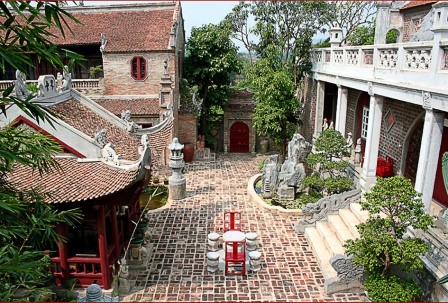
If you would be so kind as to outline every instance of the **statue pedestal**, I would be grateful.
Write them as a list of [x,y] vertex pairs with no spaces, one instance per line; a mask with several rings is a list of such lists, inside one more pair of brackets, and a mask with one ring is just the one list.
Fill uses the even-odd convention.
[[295,188],[293,187],[288,186],[284,184],[278,188],[277,193],[280,201],[293,201],[295,197]]
[[173,200],[177,200],[184,199],[186,196],[186,180],[184,176],[180,179],[174,179],[172,175],[169,179],[169,198]]

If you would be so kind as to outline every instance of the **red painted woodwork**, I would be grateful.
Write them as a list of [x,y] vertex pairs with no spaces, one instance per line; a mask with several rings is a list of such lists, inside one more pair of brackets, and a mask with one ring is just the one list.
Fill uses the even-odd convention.
[[109,262],[107,242],[107,237],[105,223],[105,219],[104,206],[100,206],[98,210],[97,224],[98,240],[98,244],[100,260],[100,264],[103,281],[103,287],[108,290],[111,286],[111,280],[109,268]]
[[[357,139],[361,137],[362,120],[363,110],[364,107],[369,107],[370,103],[370,97],[367,93],[363,93],[358,99],[356,115],[356,120],[355,139],[354,137],[355,144]],[[361,138],[361,155],[364,156],[366,141],[364,138]]]
[[[242,268],[241,275],[244,276],[246,275],[246,243],[244,239],[243,241],[239,242],[235,242],[227,241],[224,246],[225,248],[225,275],[229,275],[229,266],[241,266]],[[238,272],[234,270],[233,274],[238,274]]]
[[225,212],[224,215],[224,232],[226,232],[232,230],[236,230],[240,231],[242,230],[242,226],[241,213],[239,212]]
[[231,126],[230,131],[230,152],[249,152],[249,128],[245,123],[241,122],[236,122]]
[[57,226],[57,232],[60,236],[58,239],[58,251],[60,258],[60,271],[63,278],[64,279],[68,279],[70,271],[68,261],[67,263],[68,256],[67,245],[65,241],[64,240],[66,237],[67,232],[66,231],[66,225],[60,222]]
[[118,227],[116,210],[116,206],[111,206],[110,216],[111,218],[111,226],[112,233],[111,235],[114,248],[113,255],[114,259],[118,259],[120,252],[120,243]]
[[443,130],[442,139],[439,155],[439,157],[436,175],[434,187],[433,198],[440,203],[448,207],[448,195],[445,188],[442,172],[442,157],[445,152],[448,152],[448,128],[444,126]]
[[382,177],[389,177],[393,176],[393,159],[389,157],[386,157],[386,160],[380,157],[378,157],[377,164],[376,175]]
[[[67,264],[69,265],[70,273],[69,271],[70,277],[77,279],[82,287],[86,287],[93,283],[95,280],[97,284],[106,288],[103,282],[103,277],[101,267],[101,259],[98,257],[72,257],[67,259]],[[60,257],[55,257],[51,259],[55,266],[54,275],[56,284],[59,286],[63,284],[63,282],[66,278],[60,265],[62,261]]]
[[412,184],[415,184],[420,151],[423,128],[424,121],[422,120],[416,124],[408,141],[408,146],[406,156],[406,161],[403,176],[411,180]]

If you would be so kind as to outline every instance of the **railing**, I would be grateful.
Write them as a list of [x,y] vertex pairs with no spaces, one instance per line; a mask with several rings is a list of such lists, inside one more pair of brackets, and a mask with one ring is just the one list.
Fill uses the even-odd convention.
[[[416,84],[422,87],[426,87],[434,89],[442,89],[446,90],[446,84],[448,80],[448,41],[443,40],[436,44],[432,41],[416,42],[393,44],[337,47],[316,49],[312,50],[313,72],[327,72],[331,74],[368,79],[383,79],[389,82]],[[422,73],[428,73],[423,77]]]
[[[72,82],[72,88],[77,89],[84,89],[99,88],[99,79],[73,79]],[[0,81],[0,90],[4,90],[13,85],[14,85],[15,80],[2,80],[4,81]],[[37,83],[37,80],[27,80],[26,83],[28,84],[33,83]]]
[[[82,286],[87,286],[91,284],[96,279],[101,286],[102,282],[101,262],[99,257],[72,257],[67,259],[67,261],[69,268],[69,276],[77,279]],[[55,268],[53,272],[54,276],[57,278],[63,279],[64,277],[63,271],[60,265],[60,257],[54,257],[51,261],[55,264]]]

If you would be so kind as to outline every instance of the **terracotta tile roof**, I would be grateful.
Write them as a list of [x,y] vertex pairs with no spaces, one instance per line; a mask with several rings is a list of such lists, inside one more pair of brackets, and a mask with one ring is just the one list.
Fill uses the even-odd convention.
[[97,127],[100,129],[107,128],[107,141],[112,143],[114,145],[116,153],[121,155],[124,160],[138,160],[141,156],[138,154],[139,138],[130,136],[126,131],[119,128],[100,116],[96,113],[83,105],[78,101],[71,99],[53,106],[49,109],[53,112],[62,120],[87,135],[93,138]]
[[108,110],[116,115],[121,115],[122,111],[130,110],[131,115],[159,115],[160,113],[159,99],[142,99],[122,100],[103,99],[99,100],[93,100],[97,103]]
[[402,7],[401,6],[401,10],[412,8],[429,4],[432,4],[438,2],[438,1],[420,0],[418,1],[410,1],[407,3]]
[[256,104],[256,103],[253,98],[253,93],[249,91],[245,90],[238,90],[236,91],[232,91],[232,92],[226,105],[226,108],[229,109],[234,110],[251,111],[255,108]]
[[77,163],[77,159],[70,158],[56,159],[61,166],[61,170],[55,170],[40,176],[37,170],[33,172],[31,168],[21,165],[16,165],[12,174],[8,174],[8,181],[12,182],[19,188],[27,189],[40,186],[46,192],[52,195],[47,200],[48,203],[62,203],[84,201],[108,195],[123,189],[133,184],[138,174],[138,170],[128,171],[122,169],[111,167],[101,162],[81,163]]
[[139,10],[108,11],[102,10],[86,12],[71,12],[82,24],[77,24],[70,20],[67,22],[73,33],[65,30],[66,38],[52,38],[54,43],[61,45],[70,45],[101,44],[101,33],[105,34],[107,44],[105,48],[105,52],[123,52],[157,50],[167,50],[169,45],[169,40],[173,19],[174,5],[169,7],[158,10],[149,11]]
[[153,167],[161,165],[161,160],[165,151],[166,147],[171,143],[173,126],[173,120],[171,120],[169,124],[163,129],[158,132],[149,135],[149,144],[151,151],[151,163]]

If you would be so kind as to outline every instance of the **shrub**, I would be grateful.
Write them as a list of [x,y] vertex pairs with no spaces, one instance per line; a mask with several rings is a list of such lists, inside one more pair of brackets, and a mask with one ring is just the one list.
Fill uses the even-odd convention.
[[380,274],[371,274],[364,283],[365,289],[368,293],[369,297],[375,301],[380,302],[405,302],[414,301],[421,297],[422,293],[421,287],[413,280],[400,279],[399,277],[395,276],[385,277]]

